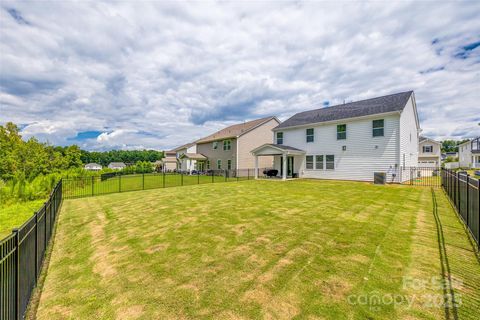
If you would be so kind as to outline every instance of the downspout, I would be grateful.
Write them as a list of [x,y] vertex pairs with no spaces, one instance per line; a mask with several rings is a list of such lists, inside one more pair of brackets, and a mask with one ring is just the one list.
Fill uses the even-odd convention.
[[236,163],[235,161],[236,166],[236,170],[239,170],[239,166],[238,162],[239,156],[239,136],[237,136],[236,141]]

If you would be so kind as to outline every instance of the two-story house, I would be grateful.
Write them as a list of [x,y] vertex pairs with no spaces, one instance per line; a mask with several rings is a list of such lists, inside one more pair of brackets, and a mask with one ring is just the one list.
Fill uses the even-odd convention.
[[426,137],[420,136],[419,139],[419,146],[418,163],[419,167],[424,168],[439,168],[441,164],[441,143],[432,139]]
[[460,167],[465,168],[480,168],[480,137],[479,137],[463,143],[458,146],[459,148],[458,152],[459,156],[459,163]]
[[[225,128],[205,137],[175,149],[179,160],[180,170],[190,172],[194,170],[202,171],[211,170],[222,170],[249,169],[254,167],[254,156],[249,152],[253,149],[263,144],[271,142],[273,138],[272,129],[281,123],[276,117],[272,116],[233,125]],[[272,167],[273,161],[273,157],[265,157],[258,163],[261,168],[268,168]]]
[[257,159],[265,155],[274,156],[274,167],[280,171],[282,178],[293,177],[328,179],[373,181],[375,172],[385,173],[388,181],[400,181],[402,176],[399,172],[401,167],[418,167],[418,138],[420,129],[414,93],[410,91],[298,113],[274,128],[274,143],[265,145],[251,151]]

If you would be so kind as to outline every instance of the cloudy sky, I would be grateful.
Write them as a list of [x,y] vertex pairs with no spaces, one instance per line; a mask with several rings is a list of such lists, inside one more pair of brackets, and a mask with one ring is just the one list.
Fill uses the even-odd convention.
[[19,124],[25,137],[35,136],[44,141],[61,145],[76,144],[91,150],[148,148],[165,149],[199,138],[230,124],[269,115],[277,115],[282,121],[297,112],[401,91],[414,90],[424,135],[436,138],[464,138],[480,134],[480,2],[352,2],[198,2],[192,3],[123,1],[114,3],[57,1],[27,2],[1,1],[0,9],[0,124],[10,121]]

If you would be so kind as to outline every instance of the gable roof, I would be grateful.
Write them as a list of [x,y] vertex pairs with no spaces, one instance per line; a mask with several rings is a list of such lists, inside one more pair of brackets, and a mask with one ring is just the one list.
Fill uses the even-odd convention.
[[196,142],[191,142],[180,146],[176,148],[171,150],[172,152],[176,152],[182,149],[185,149],[190,147],[194,145],[195,143]]
[[280,123],[280,122],[274,115],[269,117],[263,118],[250,121],[238,124],[233,125],[220,130],[210,135],[200,139],[195,142],[198,143],[204,143],[223,139],[230,138],[235,138],[239,137],[244,134],[269,121],[273,119]]
[[362,100],[324,108],[301,112],[296,114],[279,125],[274,130],[278,129],[304,125],[313,123],[317,123],[358,117],[393,112],[397,111],[402,112],[413,92],[414,91],[409,91],[363,100]]
[[419,136],[419,143],[421,143],[428,140],[429,141],[430,141],[437,144],[441,144],[440,142],[430,138],[423,136]]

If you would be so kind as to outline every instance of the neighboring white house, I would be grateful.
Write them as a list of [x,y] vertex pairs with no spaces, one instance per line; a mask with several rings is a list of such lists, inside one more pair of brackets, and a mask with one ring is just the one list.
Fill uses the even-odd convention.
[[85,171],[86,170],[93,171],[98,171],[102,170],[102,165],[95,163],[89,163],[84,166]]
[[440,167],[441,163],[441,143],[432,139],[426,137],[420,136],[419,139],[419,147],[418,162],[418,166],[424,168],[436,168]]
[[197,150],[197,146],[195,142],[193,142],[181,146],[173,150],[176,152],[176,157],[178,160],[178,170],[191,172],[191,171],[195,170],[196,162],[199,158],[195,157]]
[[459,161],[460,167],[465,168],[480,168],[480,137],[471,140],[463,143],[459,145]]
[[177,169],[178,163],[177,154],[175,150],[170,150],[172,151],[165,151],[164,155],[166,155],[160,161],[161,168],[162,172],[168,172],[173,171]]
[[410,179],[407,175],[399,175],[400,167],[418,167],[418,141],[420,129],[414,93],[410,91],[298,113],[273,129],[276,142],[256,148],[252,152],[256,158],[265,155],[274,155],[274,167],[280,171],[282,178],[294,177],[329,179],[373,181],[375,172],[385,173],[389,182]]
[[111,162],[108,166],[108,168],[116,170],[121,170],[125,168],[126,167],[125,163],[121,162]]

